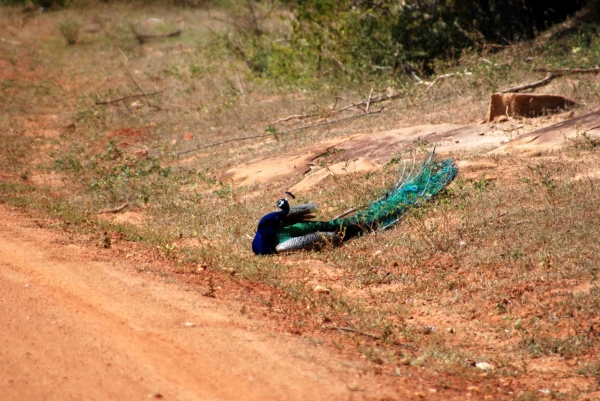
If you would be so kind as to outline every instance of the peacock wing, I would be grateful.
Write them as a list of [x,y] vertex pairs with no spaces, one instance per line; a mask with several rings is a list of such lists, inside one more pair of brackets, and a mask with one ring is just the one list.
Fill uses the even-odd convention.
[[289,225],[301,222],[309,221],[316,216],[312,212],[318,208],[318,206],[316,203],[310,203],[306,204],[300,204],[291,206],[289,212],[285,217],[283,221],[285,225]]
[[280,243],[276,247],[277,253],[301,250],[309,250],[318,249],[322,246],[328,243],[332,243],[335,245],[341,244],[341,237],[335,232],[312,232],[298,237],[294,237]]

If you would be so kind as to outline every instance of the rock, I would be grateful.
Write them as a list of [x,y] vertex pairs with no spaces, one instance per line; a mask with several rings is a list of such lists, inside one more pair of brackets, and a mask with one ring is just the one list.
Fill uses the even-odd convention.
[[316,293],[329,293],[330,291],[331,290],[323,286],[319,285],[317,285],[314,289],[313,291]]
[[424,326],[426,327],[422,327],[420,331],[424,334],[428,335],[433,333],[435,329],[435,327],[433,326]]
[[475,364],[476,368],[487,371],[491,371],[495,369],[496,368],[492,365],[486,362],[479,362]]

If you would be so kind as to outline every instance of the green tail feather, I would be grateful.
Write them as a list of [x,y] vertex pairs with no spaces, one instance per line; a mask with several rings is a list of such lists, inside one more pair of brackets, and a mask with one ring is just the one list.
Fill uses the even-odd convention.
[[284,227],[278,233],[279,244],[289,239],[316,232],[339,232],[345,240],[365,232],[386,228],[398,222],[409,208],[414,207],[428,200],[439,192],[449,183],[453,180],[457,173],[457,169],[453,160],[449,159],[438,162],[434,160],[434,152],[420,165],[403,175],[384,197],[370,204],[364,209],[350,217],[326,221],[311,221],[298,223]]

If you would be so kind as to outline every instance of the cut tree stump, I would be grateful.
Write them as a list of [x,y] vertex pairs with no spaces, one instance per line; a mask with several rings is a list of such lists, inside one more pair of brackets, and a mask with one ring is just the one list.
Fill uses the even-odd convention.
[[497,93],[491,95],[487,118],[488,122],[496,121],[497,117],[504,116],[533,117],[545,114],[564,110],[579,104],[573,100],[560,95],[546,94]]

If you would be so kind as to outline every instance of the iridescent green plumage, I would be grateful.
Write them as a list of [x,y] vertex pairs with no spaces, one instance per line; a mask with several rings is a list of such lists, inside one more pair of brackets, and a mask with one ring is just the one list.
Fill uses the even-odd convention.
[[[448,159],[441,161],[434,161],[434,151],[422,164],[413,164],[409,171],[405,171],[393,187],[380,199],[371,203],[365,208],[350,217],[335,219],[328,221],[304,221],[292,223],[286,223],[284,219],[276,229],[276,252],[311,248],[316,244],[327,240],[337,242],[351,238],[365,232],[386,228],[398,222],[410,207],[414,207],[428,200],[444,188],[457,175],[457,169],[452,159]],[[317,205],[302,205],[308,213]],[[262,242],[262,237],[257,231],[257,236]]]

